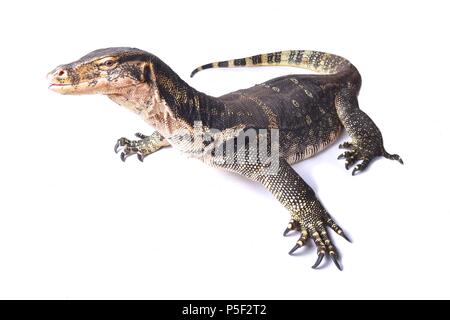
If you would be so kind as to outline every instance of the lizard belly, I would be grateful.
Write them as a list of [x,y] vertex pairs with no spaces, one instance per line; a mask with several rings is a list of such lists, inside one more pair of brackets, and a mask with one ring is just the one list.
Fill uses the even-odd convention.
[[313,156],[323,150],[338,139],[343,127],[339,124],[337,126],[329,129],[325,128],[322,130],[317,130],[311,129],[302,136],[298,136],[297,133],[283,133],[280,137],[281,154],[284,159],[286,159],[289,164],[293,164]]

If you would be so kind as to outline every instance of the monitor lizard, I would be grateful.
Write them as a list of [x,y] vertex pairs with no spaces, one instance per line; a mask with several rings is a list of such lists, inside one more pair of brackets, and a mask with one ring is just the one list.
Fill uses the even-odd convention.
[[[357,98],[361,85],[361,77],[355,66],[342,57],[324,52],[303,50],[289,50],[206,64],[193,70],[191,77],[200,71],[210,68],[263,66],[292,66],[311,70],[317,74],[298,74],[282,76],[252,87],[216,97],[205,94],[191,87],[176,74],[170,67],[154,55],[136,48],[118,47],[96,50],[71,63],[58,66],[48,74],[49,89],[62,94],[102,94],[139,115],[157,131],[148,136],[137,132],[137,141],[123,137],[118,140],[114,148],[123,161],[133,153],[141,160],[164,147],[171,146],[212,166],[230,171],[262,184],[289,212],[291,217],[284,235],[294,231],[299,231],[299,239],[289,253],[292,254],[312,238],[317,248],[317,259],[312,267],[317,268],[327,254],[341,271],[342,269],[337,251],[328,234],[327,227],[350,241],[316,196],[313,190],[292,167],[293,164],[316,154],[335,141],[344,128],[352,140],[338,146],[347,150],[337,158],[346,160],[345,169],[353,168],[352,175],[365,171],[372,160],[380,156],[404,163],[398,154],[389,154],[384,148],[382,134],[370,117],[359,108]],[[246,134],[252,130],[257,134]]]

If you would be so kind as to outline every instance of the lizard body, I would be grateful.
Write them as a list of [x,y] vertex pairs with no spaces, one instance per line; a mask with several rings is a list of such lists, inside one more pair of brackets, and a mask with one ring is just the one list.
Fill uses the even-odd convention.
[[302,247],[310,237],[316,243],[318,258],[313,267],[317,268],[327,253],[339,269],[338,254],[327,233],[327,226],[345,238],[345,234],[318,200],[314,192],[292,168],[291,164],[312,156],[336,140],[343,128],[349,133],[352,140],[339,146],[348,150],[338,157],[345,158],[347,169],[355,165],[352,175],[365,170],[374,158],[381,156],[402,162],[400,156],[388,154],[384,148],[381,133],[375,124],[358,106],[357,97],[361,84],[360,74],[348,60],[332,54],[315,51],[295,50],[283,51],[244,58],[206,64],[194,70],[191,75],[208,68],[288,65],[312,70],[320,74],[289,75],[276,78],[250,88],[240,90],[218,97],[212,97],[194,89],[185,82],[167,65],[154,55],[135,48],[108,48],[95,51],[72,63],[60,66],[49,73],[50,89],[63,94],[102,94],[139,115],[156,130],[152,135],[135,134],[140,139],[132,141],[121,137],[114,148],[124,161],[129,155],[136,154],[141,162],[148,155],[169,145],[210,165],[234,172],[262,184],[284,205],[292,216],[284,235],[293,230],[300,231],[300,237],[290,253]]

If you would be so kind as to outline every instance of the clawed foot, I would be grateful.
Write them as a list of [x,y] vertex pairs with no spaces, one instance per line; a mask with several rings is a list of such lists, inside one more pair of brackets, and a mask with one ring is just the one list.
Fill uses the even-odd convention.
[[355,175],[363,171],[368,167],[372,160],[379,156],[383,156],[387,158],[392,160],[396,160],[402,164],[403,164],[403,161],[399,155],[395,154],[391,155],[384,150],[383,146],[380,147],[368,142],[368,146],[366,148],[362,147],[358,144],[347,142],[345,142],[338,146],[341,149],[347,149],[350,151],[347,151],[338,156],[338,159],[346,159],[345,166],[347,170],[356,164],[352,172],[352,175]]
[[293,248],[289,251],[289,255],[293,255],[295,251],[304,246],[308,239],[312,238],[317,248],[317,254],[318,256],[316,261],[312,268],[315,269],[320,265],[325,255],[328,254],[338,269],[342,271],[342,268],[338,260],[339,259],[337,251],[329,237],[326,229],[326,225],[348,241],[350,242],[349,238],[344,233],[342,229],[334,222],[332,218],[328,216],[329,217],[320,218],[311,223],[303,223],[296,219],[291,219],[283,235],[286,236],[292,231],[297,231],[301,233],[300,237]]
[[123,162],[131,155],[136,154],[141,163],[147,155],[152,152],[147,147],[147,141],[145,140],[150,137],[136,132],[135,136],[141,140],[130,140],[123,137],[117,140],[114,150],[116,153],[120,153],[120,157]]

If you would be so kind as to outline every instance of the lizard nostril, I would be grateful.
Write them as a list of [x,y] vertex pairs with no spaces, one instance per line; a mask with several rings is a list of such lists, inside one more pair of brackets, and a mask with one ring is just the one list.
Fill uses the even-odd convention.
[[62,76],[66,73],[64,72],[66,71],[63,70],[59,71],[58,75],[61,76]]

